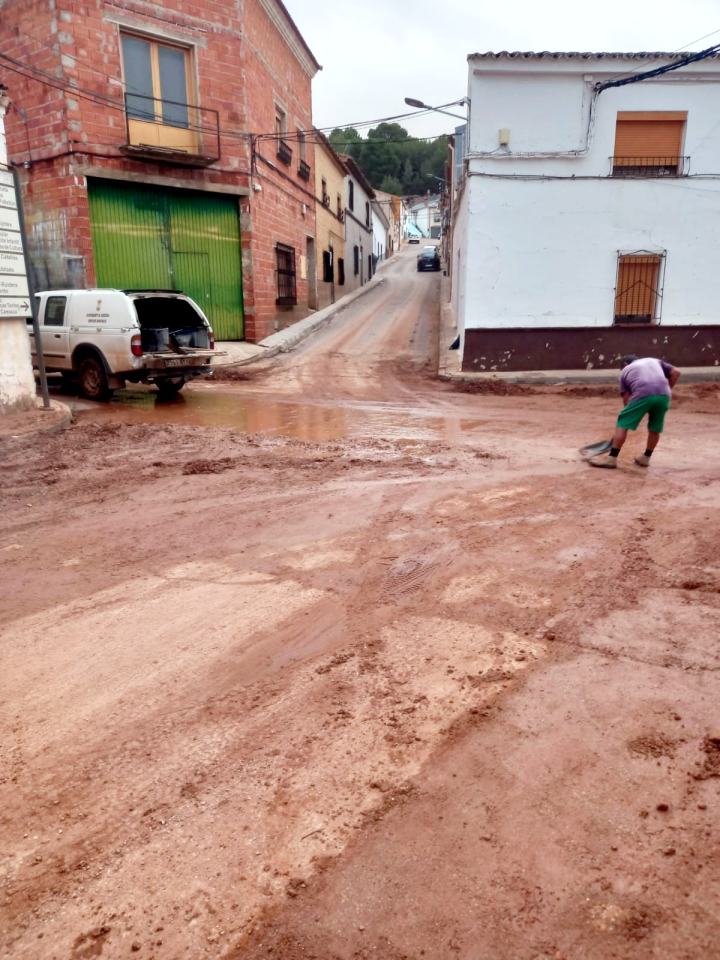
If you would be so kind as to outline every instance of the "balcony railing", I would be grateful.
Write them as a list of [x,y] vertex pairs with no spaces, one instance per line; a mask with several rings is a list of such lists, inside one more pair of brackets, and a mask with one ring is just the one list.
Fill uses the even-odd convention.
[[279,138],[277,141],[277,157],[280,161],[289,166],[291,164],[293,153],[291,148],[287,142]]
[[301,179],[305,181],[309,181],[311,172],[311,168],[307,162],[301,159],[299,162],[298,171],[298,175]]
[[164,100],[134,93],[125,93],[126,141],[124,152],[141,158],[194,166],[205,166],[215,162],[220,158],[220,136],[218,111],[175,101]]
[[689,165],[689,157],[681,156],[650,157],[646,156],[639,157],[614,156],[610,158],[612,163],[612,176],[618,178],[626,177],[631,178],[677,177],[686,175]]

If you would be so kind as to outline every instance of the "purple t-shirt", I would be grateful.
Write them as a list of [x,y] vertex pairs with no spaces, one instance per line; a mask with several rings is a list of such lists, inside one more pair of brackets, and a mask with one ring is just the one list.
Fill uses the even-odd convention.
[[662,395],[671,396],[671,390],[668,379],[673,368],[671,364],[655,358],[641,358],[632,362],[623,369],[620,380],[620,394],[629,393],[631,401],[651,396]]

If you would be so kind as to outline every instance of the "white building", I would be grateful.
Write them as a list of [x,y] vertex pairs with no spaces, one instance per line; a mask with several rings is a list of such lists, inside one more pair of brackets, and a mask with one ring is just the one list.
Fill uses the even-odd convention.
[[374,206],[380,207],[388,222],[388,232],[386,257],[392,256],[400,247],[403,236],[404,210],[405,205],[403,198],[383,191],[375,190],[376,199]]
[[[705,59],[650,79],[638,79],[645,72],[679,61],[678,55],[655,53],[488,53],[469,56],[469,94],[472,106],[466,146],[466,177],[455,204],[452,252],[452,303],[463,342],[463,369],[477,370],[567,369],[614,366],[623,353],[665,356],[677,365],[717,365],[720,361],[720,274],[717,264],[720,241],[720,126],[717,119],[720,58]],[[636,82],[614,85],[629,76]]]
[[441,198],[437,195],[428,194],[425,198],[419,199],[409,205],[409,222],[419,233],[421,237],[439,239],[441,235],[442,214],[441,205]]
[[376,198],[371,204],[371,208],[373,231],[373,270],[377,269],[377,265],[387,258],[390,241],[390,222],[385,210]]
[[348,155],[340,155],[348,174],[345,182],[346,192],[345,219],[345,284],[346,292],[350,292],[367,282],[373,275],[373,232],[371,203],[376,195],[357,163]]
[[[2,316],[6,311],[3,303],[0,313],[0,414],[31,406],[35,403],[36,390],[31,359],[30,346],[25,317]],[[8,105],[5,88],[0,85],[0,171],[4,174],[0,181],[0,207],[4,195],[12,197],[11,179],[8,174],[4,118]],[[10,235],[0,229],[0,274],[6,273],[6,278],[12,281],[18,259],[23,263],[17,252],[18,234],[14,232],[12,248],[2,241]],[[15,231],[18,224],[12,224],[13,213],[8,210],[8,221]],[[4,261],[13,263],[4,270]],[[0,302],[2,299],[2,289],[0,289]],[[0,225],[5,220],[0,216]],[[13,307],[9,307],[7,312],[12,312]]]

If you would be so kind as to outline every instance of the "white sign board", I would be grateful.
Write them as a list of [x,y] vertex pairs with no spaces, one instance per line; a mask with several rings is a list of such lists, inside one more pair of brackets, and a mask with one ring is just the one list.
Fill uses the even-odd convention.
[[31,316],[30,299],[23,253],[21,233],[12,172],[0,170],[0,318],[26,318]]

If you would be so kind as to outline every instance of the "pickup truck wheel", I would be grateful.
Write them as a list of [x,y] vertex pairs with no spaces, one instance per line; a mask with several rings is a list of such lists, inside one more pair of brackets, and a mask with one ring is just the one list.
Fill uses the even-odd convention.
[[175,395],[181,391],[186,382],[185,378],[181,376],[179,377],[158,379],[155,384],[161,397],[170,397]]
[[103,364],[100,360],[92,356],[87,356],[80,361],[78,372],[78,377],[81,395],[87,399],[102,402],[106,402],[111,399],[113,392],[109,387],[108,380]]

